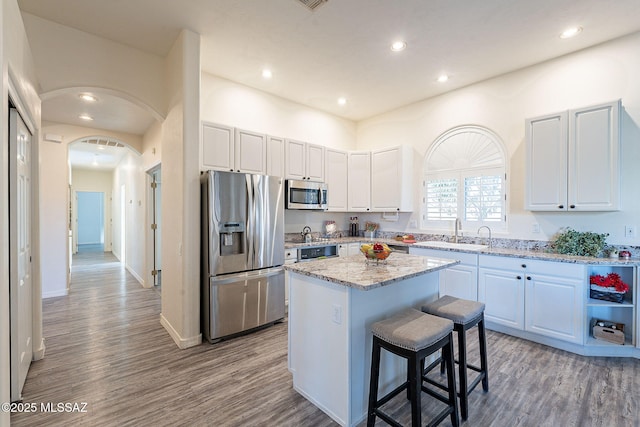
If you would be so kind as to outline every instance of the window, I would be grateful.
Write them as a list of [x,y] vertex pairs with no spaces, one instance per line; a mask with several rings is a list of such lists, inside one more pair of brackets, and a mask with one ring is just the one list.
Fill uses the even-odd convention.
[[504,150],[498,137],[487,129],[473,126],[465,126],[450,130],[437,139],[425,157],[422,228],[448,228],[450,223],[457,218],[461,219],[465,227],[488,225],[495,229],[504,229],[506,224],[506,201],[505,193],[506,180]]

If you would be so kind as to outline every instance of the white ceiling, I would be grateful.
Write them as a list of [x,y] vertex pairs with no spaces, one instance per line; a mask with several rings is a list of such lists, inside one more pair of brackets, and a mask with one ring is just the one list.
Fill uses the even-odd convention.
[[[297,0],[132,0],[122,1],[86,0],[18,0],[21,9],[31,14],[162,56],[166,55],[183,27],[201,34],[202,66],[205,71],[314,108],[357,121],[461,87],[632,33],[640,31],[640,1],[636,0],[401,0],[331,0],[312,11]],[[130,107],[112,105],[123,100],[105,100],[101,107],[112,117],[108,122],[95,122],[96,127],[123,131],[141,134],[152,119],[146,112],[139,120]],[[43,101],[43,120],[75,121],[80,104],[75,97]],[[572,25],[582,25],[583,31],[574,39],[559,39],[559,32]],[[389,49],[390,43],[399,38],[406,40],[408,48],[396,54]],[[273,69],[273,78],[267,82],[260,76],[263,66]],[[451,76],[446,84],[435,80],[443,71]],[[337,105],[337,97],[347,97],[346,106]]]

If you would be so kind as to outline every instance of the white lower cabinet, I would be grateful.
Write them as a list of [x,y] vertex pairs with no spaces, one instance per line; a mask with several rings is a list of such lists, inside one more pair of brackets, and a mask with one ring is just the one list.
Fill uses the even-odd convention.
[[413,246],[409,248],[410,254],[433,257],[459,260],[461,264],[458,264],[441,271],[439,279],[439,296],[450,295],[458,298],[476,301],[478,300],[478,289],[477,274],[478,256],[477,254],[431,249]]
[[338,255],[341,257],[353,255],[359,253],[361,244],[358,242],[354,242],[356,243],[348,243],[338,244]]
[[574,278],[557,275],[548,275],[538,272],[527,273],[525,288],[525,330],[577,344],[583,344],[583,326],[582,315],[584,304],[583,292],[583,273]]
[[583,323],[585,269],[585,265],[557,262],[533,260],[520,258],[480,255],[478,275],[478,299],[485,303],[485,318],[487,322],[533,333],[577,344],[584,344],[584,321]]
[[485,319],[490,322],[518,329],[524,329],[524,286],[522,273],[516,271],[502,270],[484,267],[480,264],[478,276],[478,300],[485,303]]

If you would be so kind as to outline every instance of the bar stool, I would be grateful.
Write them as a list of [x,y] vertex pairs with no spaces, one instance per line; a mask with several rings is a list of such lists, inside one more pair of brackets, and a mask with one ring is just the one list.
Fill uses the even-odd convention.
[[[396,426],[400,425],[380,408],[405,389],[411,402],[411,412],[412,426],[421,426],[421,391],[425,392],[447,404],[447,407],[440,412],[428,426],[436,426],[450,414],[452,426],[459,427],[453,354],[453,321],[426,314],[413,308],[407,308],[387,319],[372,324],[373,340],[367,426],[374,426],[376,415],[389,424]],[[378,386],[380,367],[381,348],[401,357],[407,359],[407,380],[395,389],[378,400]],[[424,358],[442,349],[442,358],[447,366],[448,377],[447,398],[423,385]]]
[[[454,362],[459,364],[459,391],[461,416],[464,421],[468,418],[468,394],[482,381],[483,390],[487,392],[489,388],[488,379],[486,345],[486,337],[484,323],[484,313],[485,303],[467,300],[446,295],[431,303],[422,306],[422,311],[429,314],[447,319],[454,322],[454,329],[457,333],[459,359]],[[466,337],[466,331],[470,329],[476,325],[478,326],[478,331],[481,367],[474,366],[467,363]],[[467,368],[480,373],[469,385],[467,374]],[[443,374],[445,368],[443,360],[437,360],[425,369],[426,373],[439,363]],[[425,380],[431,384],[443,388],[445,387],[429,378]]]

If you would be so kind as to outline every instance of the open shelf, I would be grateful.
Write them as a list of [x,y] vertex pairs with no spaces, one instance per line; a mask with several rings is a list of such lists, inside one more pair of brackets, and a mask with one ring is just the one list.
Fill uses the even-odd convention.
[[599,340],[595,338],[590,334],[588,338],[587,339],[586,345],[592,346],[615,347],[633,346],[632,340],[629,339],[629,337],[625,336],[625,341],[624,346],[619,344],[614,343],[602,340]]
[[625,300],[621,303],[619,303],[597,299],[589,298],[587,302],[587,306],[600,307],[630,308],[634,308],[634,304],[630,301]]
[[[590,265],[587,270],[586,297],[585,323],[586,327],[585,336],[585,346],[597,348],[597,352],[604,354],[624,354],[633,347],[636,340],[636,318],[637,314],[635,309],[637,286],[637,268],[632,265],[599,264],[601,265]],[[629,285],[629,289],[621,303],[591,298],[590,293],[590,277],[597,274],[605,276],[610,273],[617,273],[625,283]],[[594,338],[591,331],[593,318],[625,324],[625,341],[624,345],[617,344]]]

